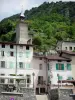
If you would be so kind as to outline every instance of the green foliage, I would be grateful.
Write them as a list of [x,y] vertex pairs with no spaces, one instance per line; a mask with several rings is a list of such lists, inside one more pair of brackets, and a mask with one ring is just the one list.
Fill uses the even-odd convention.
[[[60,1],[55,3],[54,2],[48,3],[49,2],[44,2],[43,4],[38,7],[33,8],[30,10],[26,10],[25,12],[26,20],[24,20],[28,23],[29,27],[29,30],[34,30],[30,32],[34,33],[33,34],[33,43],[35,46],[35,50],[40,51],[42,51],[44,53],[50,49],[51,48],[55,48],[56,46],[57,41],[62,40],[66,40],[75,41],[75,2],[64,2]],[[14,33],[16,25],[16,24],[19,19],[19,14],[17,14],[5,19],[0,22],[0,40],[3,41],[15,41],[15,31]]]

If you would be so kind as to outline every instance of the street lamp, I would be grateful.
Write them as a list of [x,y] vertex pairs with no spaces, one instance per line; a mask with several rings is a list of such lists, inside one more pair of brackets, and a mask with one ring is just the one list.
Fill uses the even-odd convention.
[[34,79],[35,73],[34,72],[32,73],[33,77],[33,89],[34,87]]
[[57,74],[58,80],[58,89],[59,87],[59,74]]

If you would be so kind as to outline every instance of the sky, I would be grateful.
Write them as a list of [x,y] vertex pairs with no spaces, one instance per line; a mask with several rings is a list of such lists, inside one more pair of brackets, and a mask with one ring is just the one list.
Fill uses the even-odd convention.
[[[19,13],[21,13],[22,7],[22,5],[24,10],[25,10],[29,9],[28,10],[32,8],[33,7],[37,7],[43,3],[43,2],[48,1],[46,2],[50,2],[54,1],[55,2],[60,0],[0,0],[0,21],[5,18],[13,15]],[[74,1],[75,1],[75,0],[71,0],[70,1]],[[65,1],[65,0],[63,0],[61,1]],[[67,1],[69,1],[69,0],[66,0]]]

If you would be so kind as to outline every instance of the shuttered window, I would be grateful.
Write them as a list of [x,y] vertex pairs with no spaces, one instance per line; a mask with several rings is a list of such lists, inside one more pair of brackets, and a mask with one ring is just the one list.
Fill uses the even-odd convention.
[[26,58],[29,58],[30,56],[30,51],[28,50],[26,50]]
[[62,76],[58,76],[58,80],[62,80],[64,78]]
[[9,62],[9,66],[11,69],[14,68],[14,63],[13,62]]
[[70,76],[69,75],[68,80],[72,80],[72,77]]
[[64,64],[57,63],[56,66],[56,70],[64,70]]
[[26,63],[26,69],[30,69],[31,67],[29,63]]
[[71,70],[71,64],[67,64],[67,70]]

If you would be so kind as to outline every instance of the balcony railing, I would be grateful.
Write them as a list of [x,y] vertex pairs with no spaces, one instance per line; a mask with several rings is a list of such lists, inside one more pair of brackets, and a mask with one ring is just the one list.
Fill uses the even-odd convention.
[[39,81],[38,80],[37,85],[46,85],[46,81]]

